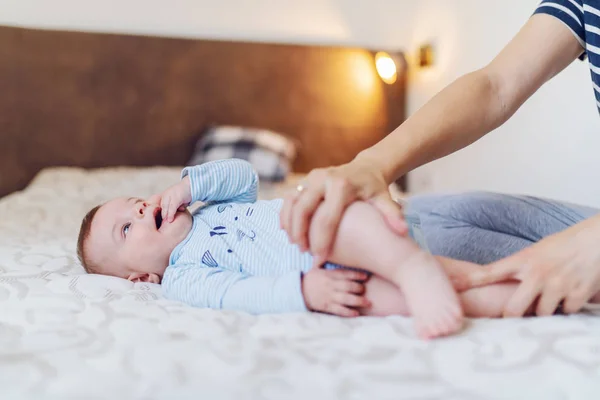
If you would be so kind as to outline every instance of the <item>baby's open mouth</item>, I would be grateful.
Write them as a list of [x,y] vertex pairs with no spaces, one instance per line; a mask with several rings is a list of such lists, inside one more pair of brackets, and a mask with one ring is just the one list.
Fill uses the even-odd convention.
[[155,212],[155,217],[156,229],[159,230],[162,224],[163,220],[162,216],[162,212],[160,208]]

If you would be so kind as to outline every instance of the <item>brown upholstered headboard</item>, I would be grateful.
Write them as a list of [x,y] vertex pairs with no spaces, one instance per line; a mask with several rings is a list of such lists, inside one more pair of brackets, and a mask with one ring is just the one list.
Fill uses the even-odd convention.
[[301,146],[294,171],[305,172],[313,168],[347,162],[362,149],[376,142],[404,119],[405,75],[402,69],[398,82],[393,85],[384,84],[375,73],[372,51],[353,48],[177,39],[123,35],[34,30],[0,26],[0,196],[24,187],[40,169],[50,166],[98,167],[123,165],[138,166],[165,165],[184,165],[190,156],[199,133],[209,124],[230,124],[272,129],[297,139]]

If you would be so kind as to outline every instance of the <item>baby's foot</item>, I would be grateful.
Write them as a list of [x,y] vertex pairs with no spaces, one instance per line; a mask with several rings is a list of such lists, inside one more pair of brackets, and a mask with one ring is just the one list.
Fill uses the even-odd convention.
[[396,282],[406,297],[407,304],[415,321],[415,325],[418,335],[423,338],[429,339],[454,333],[462,329],[464,318],[463,313],[458,296],[452,286],[449,279],[442,268],[432,256],[422,251],[418,251],[399,266]]

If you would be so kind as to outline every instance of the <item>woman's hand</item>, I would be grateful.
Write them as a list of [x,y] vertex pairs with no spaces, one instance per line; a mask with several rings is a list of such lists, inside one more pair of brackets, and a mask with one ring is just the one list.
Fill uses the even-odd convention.
[[521,280],[520,285],[505,307],[504,315],[511,317],[523,316],[539,297],[535,313],[541,316],[552,315],[563,301],[562,310],[566,313],[577,313],[600,289],[600,214],[567,229],[548,237],[518,253],[497,262],[487,267],[483,267],[469,278],[468,287],[481,286],[512,279]]
[[[380,211],[390,227],[399,234],[406,235],[407,227],[404,221],[400,205],[392,200],[388,188],[388,184],[372,162],[359,156],[351,162],[337,167],[313,170],[301,184],[298,190],[288,196],[285,200],[280,216],[281,227],[287,232],[290,241],[298,245],[302,251],[310,250],[315,258],[315,265],[320,265],[326,261],[330,253],[342,215],[348,205],[357,200],[368,201]],[[319,206],[324,208],[328,211],[320,214],[321,218],[311,218]],[[311,225],[315,225],[314,235],[309,238],[308,233]]]

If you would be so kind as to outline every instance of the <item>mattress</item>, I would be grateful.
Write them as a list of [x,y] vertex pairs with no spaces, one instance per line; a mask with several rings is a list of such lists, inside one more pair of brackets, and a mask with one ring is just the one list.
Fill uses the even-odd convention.
[[[179,178],[179,168],[164,168],[83,170],[72,168],[44,169],[25,190],[0,199],[0,399],[440,399],[598,399],[600,394],[600,317],[591,313],[543,318],[492,320],[471,320],[462,334],[425,343],[414,335],[410,318],[401,317],[344,319],[315,313],[251,316],[243,313],[196,309],[163,299],[159,285],[134,283],[111,277],[86,275],[76,261],[75,243],[80,221],[87,210],[98,203],[118,195],[146,196],[165,188]],[[273,198],[295,183],[296,176],[282,185],[262,185],[261,198]]]

